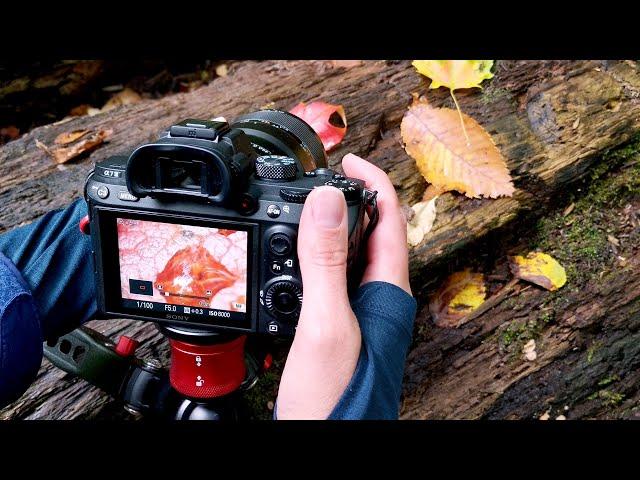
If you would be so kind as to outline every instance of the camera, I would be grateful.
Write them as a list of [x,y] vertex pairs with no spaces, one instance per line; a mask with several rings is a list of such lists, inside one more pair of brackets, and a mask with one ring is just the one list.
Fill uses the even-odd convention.
[[96,163],[85,183],[84,195],[89,207],[89,222],[95,269],[99,318],[130,318],[156,322],[164,328],[180,332],[260,333],[289,336],[294,333],[303,300],[303,288],[297,256],[297,231],[305,199],[315,187],[328,184],[343,191],[348,209],[348,282],[351,290],[359,284],[364,245],[377,220],[376,193],[366,189],[363,180],[345,177],[327,168],[326,154],[320,139],[311,127],[298,117],[279,110],[263,110],[238,117],[234,122],[188,119],[172,126],[156,141],[139,146],[128,156],[115,156]]

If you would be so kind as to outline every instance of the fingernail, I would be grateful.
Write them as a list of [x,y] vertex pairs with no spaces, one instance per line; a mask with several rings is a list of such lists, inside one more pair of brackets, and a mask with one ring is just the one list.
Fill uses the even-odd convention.
[[328,228],[337,228],[341,223],[344,215],[345,203],[344,196],[341,191],[333,187],[319,187],[313,191],[312,202],[312,213],[315,224],[321,227]]

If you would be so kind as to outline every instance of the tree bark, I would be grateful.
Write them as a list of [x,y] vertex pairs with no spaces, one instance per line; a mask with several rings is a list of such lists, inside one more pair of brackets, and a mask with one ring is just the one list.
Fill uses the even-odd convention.
[[[499,343],[486,341],[517,317],[536,314],[550,293],[520,283],[512,295],[523,305],[516,315],[504,301],[459,329],[434,328],[425,304],[450,264],[457,266],[484,241],[501,232],[517,232],[557,204],[559,196],[587,174],[610,151],[632,139],[640,129],[640,79],[636,62],[578,61],[498,61],[495,77],[482,88],[456,92],[461,108],[488,131],[507,160],[517,190],[512,198],[471,199],[449,192],[438,198],[437,218],[431,233],[409,253],[412,287],[419,302],[416,337],[407,361],[402,418],[522,418],[540,414],[542,391],[560,405],[569,399],[584,410],[571,410],[577,416],[607,416],[612,410],[586,407],[575,398],[605,370],[618,366],[632,393],[640,380],[633,370],[640,359],[640,352],[633,346],[638,324],[638,257],[629,257],[625,273],[613,274],[595,302],[592,291],[571,292],[556,323],[542,328],[538,359],[533,363],[506,360]],[[348,68],[321,61],[275,61],[236,63],[230,73],[193,92],[121,107],[93,117],[82,117],[38,128],[0,148],[0,232],[31,221],[49,210],[63,206],[81,194],[83,182],[94,161],[115,154],[125,154],[138,144],[153,140],[161,129],[184,118],[232,117],[265,107],[289,109],[300,101],[320,100],[344,105],[349,126],[345,140],[329,156],[330,167],[339,169],[340,158],[349,151],[366,158],[387,171],[402,201],[411,205],[420,199],[427,185],[402,147],[399,125],[414,92],[426,95],[434,106],[454,106],[445,89],[428,90],[429,81],[417,74],[408,61],[370,61]],[[111,417],[119,411],[110,399],[78,379],[69,379],[45,361],[35,384],[19,401],[0,412],[0,418],[46,418]],[[86,157],[57,167],[35,144],[36,139],[50,146],[58,134],[81,128],[114,130],[109,141]],[[166,356],[166,345],[151,325],[121,320],[100,323],[100,329],[111,334],[141,335],[146,342],[144,353]],[[581,359],[589,346],[583,338],[586,330],[601,347],[587,366]],[[636,326],[629,335],[631,317]],[[617,359],[622,351],[625,356],[621,364]]]

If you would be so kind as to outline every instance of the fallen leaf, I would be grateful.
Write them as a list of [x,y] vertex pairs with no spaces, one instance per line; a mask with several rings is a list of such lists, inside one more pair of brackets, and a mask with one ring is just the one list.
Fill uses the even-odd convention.
[[571,203],[563,212],[563,216],[565,217],[571,213],[574,209],[575,207],[575,203]]
[[87,115],[90,108],[93,108],[88,104],[82,104],[73,108],[69,111],[69,115],[72,116],[82,116]]
[[[297,116],[302,119],[311,126],[321,139],[325,149],[327,151],[339,144],[345,136],[347,127],[347,122],[344,109],[341,105],[334,105],[323,102],[318,101],[307,104],[300,103],[290,110],[290,113]],[[330,119],[334,113],[338,114],[342,121],[343,127],[336,126],[330,123]]]
[[76,130],[69,132],[65,132],[57,136],[53,143],[60,145],[65,145],[74,142],[91,131],[83,128],[82,130]]
[[617,247],[621,246],[620,245],[620,240],[615,237],[611,235],[608,235],[607,238],[608,242]]
[[472,88],[477,87],[481,88],[480,84],[483,80],[492,78],[493,74],[490,71],[493,65],[493,60],[414,60],[412,64],[420,74],[426,76],[432,80],[430,87],[432,89],[438,88],[444,86],[452,90],[464,88]]
[[12,125],[11,125],[7,127],[0,128],[0,141],[4,141],[5,140],[10,141],[15,139],[19,137],[20,136],[20,132],[18,128]]
[[407,238],[408,242],[411,246],[415,246],[421,243],[424,237],[432,228],[436,215],[436,206],[435,204],[437,196],[426,202],[419,202],[412,206],[411,208],[414,213],[414,215],[407,219]]
[[539,417],[539,421],[540,420],[544,421],[549,420],[550,416],[550,412],[548,411]]
[[580,118],[579,117],[573,122],[572,126],[572,130],[573,128],[574,130],[578,128],[580,122]]
[[[49,147],[36,139],[36,146],[44,151],[55,160],[56,163],[61,164],[66,162],[86,152],[88,152],[96,148],[100,145],[112,134],[112,130],[99,130],[101,131],[87,133],[77,138],[74,142],[59,146]],[[69,135],[74,132],[70,132],[65,135]],[[59,135],[56,140],[61,137]]]
[[526,257],[520,256],[510,257],[510,268],[515,277],[538,285],[548,290],[556,290],[561,287],[566,283],[566,274],[565,270],[557,261],[547,254],[540,252],[530,252]]
[[537,356],[536,350],[536,344],[534,339],[530,339],[523,347],[523,348],[522,352],[528,361],[532,361],[536,360]]
[[472,198],[483,196],[493,198],[501,196],[512,196],[515,190],[505,160],[488,133],[474,120],[462,113],[470,141],[466,142],[462,135],[456,111],[448,108],[433,108],[424,99],[417,99],[405,114],[401,124],[401,134],[407,153],[415,159],[419,170],[426,180],[443,191],[456,190]]
[[431,297],[429,305],[429,310],[436,325],[440,327],[455,328],[463,324],[465,316],[475,310],[484,302],[486,295],[486,288],[484,282],[484,277],[482,273],[475,273],[468,269],[452,274],[445,281],[435,294]]
[[142,98],[139,94],[130,88],[127,87],[122,90],[111,97],[105,104],[102,108],[101,112],[107,111],[119,106],[131,104],[140,102]]
[[225,64],[219,64],[215,69],[216,75],[220,76],[218,77],[223,77],[227,76],[228,72],[228,66]]

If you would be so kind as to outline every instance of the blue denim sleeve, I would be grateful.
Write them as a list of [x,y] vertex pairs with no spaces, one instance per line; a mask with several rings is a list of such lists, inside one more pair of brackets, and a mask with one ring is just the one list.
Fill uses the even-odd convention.
[[17,399],[31,383],[36,376],[41,362],[43,353],[41,329],[36,305],[26,282],[14,265],[7,257],[0,253],[0,407]]
[[362,337],[361,353],[352,379],[328,419],[332,420],[345,419],[398,419],[399,407],[406,354],[411,341],[414,321],[417,307],[416,300],[401,288],[387,282],[370,282],[360,287],[351,304],[360,326]]
[[64,209],[50,212],[31,224],[3,233],[0,237],[0,406],[20,396],[35,378],[42,359],[42,341],[72,330],[92,317],[97,312],[90,238],[79,231],[78,225],[81,218],[87,214],[86,202],[79,198]]

